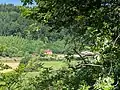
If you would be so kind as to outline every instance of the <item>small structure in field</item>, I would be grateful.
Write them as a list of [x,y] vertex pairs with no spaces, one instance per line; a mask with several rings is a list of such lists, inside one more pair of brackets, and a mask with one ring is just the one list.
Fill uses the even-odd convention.
[[95,56],[96,54],[92,52],[88,51],[85,51],[81,52],[81,55],[84,56]]
[[45,49],[44,54],[51,55],[53,54],[51,50],[47,49],[49,50],[46,50]]

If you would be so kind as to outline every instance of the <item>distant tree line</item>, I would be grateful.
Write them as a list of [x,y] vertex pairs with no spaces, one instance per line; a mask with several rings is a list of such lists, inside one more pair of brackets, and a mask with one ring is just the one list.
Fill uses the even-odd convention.
[[68,31],[63,30],[63,32],[53,32],[55,33],[52,32],[51,34],[50,30],[51,28],[47,25],[41,25],[43,24],[39,22],[39,23],[36,21],[30,20],[32,19],[27,19],[22,15],[21,14],[21,8],[23,8],[23,6],[15,6],[12,4],[0,4],[0,29],[1,27],[0,32],[0,36],[19,36],[23,38],[32,39],[40,39],[45,42],[54,41],[58,41],[56,40],[61,39],[66,35],[64,34]]

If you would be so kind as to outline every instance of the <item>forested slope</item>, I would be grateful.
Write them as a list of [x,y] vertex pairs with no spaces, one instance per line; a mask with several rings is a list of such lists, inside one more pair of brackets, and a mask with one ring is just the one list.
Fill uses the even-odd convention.
[[26,36],[24,36],[25,32],[24,34],[25,31],[28,27],[30,25],[33,23],[32,21],[24,18],[20,15],[20,11],[18,6],[15,6],[11,4],[3,4],[5,5],[1,4],[0,7],[0,35],[6,35],[4,36],[14,35],[18,35],[24,37]]

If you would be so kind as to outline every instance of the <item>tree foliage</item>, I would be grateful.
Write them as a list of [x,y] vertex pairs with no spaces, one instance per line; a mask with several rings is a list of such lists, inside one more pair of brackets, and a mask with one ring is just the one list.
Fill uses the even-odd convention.
[[11,4],[6,5],[6,4],[3,5],[2,3],[0,6],[0,28],[1,26],[0,33],[1,37],[3,35],[7,36],[14,35],[14,36],[17,35],[24,37],[24,33],[23,35],[25,29],[31,24],[34,22],[31,20],[26,19],[22,17],[21,18],[19,7],[15,6]]
[[[79,54],[78,60],[79,59],[78,63],[74,65],[68,64],[68,68],[63,68],[59,70],[52,70],[51,68],[47,68],[41,67],[41,63],[37,60],[32,60],[28,62],[22,62],[26,64],[21,65],[16,71],[15,74],[1,75],[2,77],[0,79],[4,82],[1,84],[5,88],[12,89],[16,88],[22,90],[26,90],[31,88],[33,90],[53,89],[58,90],[56,89],[69,90],[120,90],[120,83],[119,85],[120,78],[120,50],[120,35],[119,31],[120,15],[119,16],[120,10],[120,0],[66,0],[68,1],[62,0],[20,0],[25,4],[23,5],[32,4],[34,1],[37,5],[33,7],[21,7],[22,13],[27,18],[35,20],[37,24],[31,24],[26,28],[30,29],[26,31],[27,35],[31,37],[30,35],[35,38],[41,35],[41,39],[43,39],[44,43],[48,42],[52,38],[53,41],[62,36],[67,42],[69,46],[67,50],[70,50],[68,54],[70,55],[65,57],[70,61],[72,60],[72,54]],[[31,77],[26,79],[21,77],[24,73],[25,66],[27,66],[27,69],[34,70],[40,70],[39,75],[34,77]],[[84,50],[88,50],[96,53],[95,57],[91,59],[88,57],[81,55],[81,51],[86,51]],[[27,85],[25,82],[26,87],[23,87],[23,83],[19,83],[23,80],[27,80]],[[34,29],[32,27],[37,26],[39,22],[41,26],[39,31],[38,27]],[[1,50],[4,51],[7,49],[3,46],[0,46]],[[12,26],[12,28],[17,28],[17,24],[14,22],[15,26]],[[7,14],[3,14],[4,10],[3,8],[2,17],[3,17]],[[8,14],[15,16],[18,14],[16,13],[12,14]],[[53,31],[53,34],[48,32]],[[33,64],[32,61],[36,61]],[[6,20],[11,20],[10,18]],[[6,28],[8,26],[3,26]],[[13,81],[10,83],[11,79]],[[18,71],[23,71],[21,72]]]
[[[119,66],[120,56],[119,58],[120,46],[119,40],[120,35],[119,31],[120,15],[119,16],[120,11],[119,4],[120,6],[120,1],[118,0],[66,0],[68,1],[62,0],[28,0],[30,1],[24,0],[20,0],[25,4],[23,5],[30,4],[34,1],[35,1],[37,5],[35,7],[27,9],[24,10],[23,13],[27,18],[31,18],[51,27],[50,31],[60,32],[63,27],[67,29],[69,33],[68,33],[70,37],[69,39],[71,44],[71,47],[75,53],[79,54],[83,50],[87,50],[95,52],[99,52],[99,54],[100,58],[95,61],[97,62],[93,64],[102,65],[102,69],[100,72],[96,71],[100,74],[95,74],[99,77],[105,77],[106,75],[111,77],[115,79],[113,85],[115,85],[114,89],[118,90],[120,89],[120,85],[118,84],[119,80]],[[89,70],[90,70],[92,74],[89,78],[90,80],[94,75],[91,67],[88,67],[91,69],[86,69],[87,68],[82,69],[87,71],[90,74]],[[83,60],[84,65],[89,64],[91,64],[91,61],[86,61],[89,59],[82,58]],[[86,81],[86,79],[89,75],[86,75],[85,81],[92,87],[93,84],[88,81]],[[82,66],[78,67],[81,68]],[[93,81],[95,78],[94,76]],[[96,69],[99,70],[101,69]]]

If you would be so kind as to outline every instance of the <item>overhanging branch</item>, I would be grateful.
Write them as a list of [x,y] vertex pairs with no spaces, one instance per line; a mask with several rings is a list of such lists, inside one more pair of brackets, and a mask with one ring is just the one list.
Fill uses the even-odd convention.
[[113,46],[114,48],[115,44],[119,38],[120,36],[120,34],[119,34],[113,43]]
[[74,48],[75,49],[73,49],[75,53],[79,55],[80,57],[84,62],[85,64],[86,62],[82,55]]

